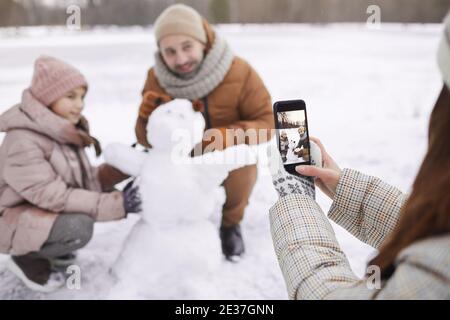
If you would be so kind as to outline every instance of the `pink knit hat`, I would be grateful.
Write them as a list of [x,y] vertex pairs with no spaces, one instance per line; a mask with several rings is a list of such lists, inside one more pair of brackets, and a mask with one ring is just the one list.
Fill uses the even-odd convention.
[[47,106],[64,96],[69,91],[81,86],[88,87],[87,82],[85,78],[80,71],[68,64],[58,59],[48,56],[40,56],[35,62],[33,78],[30,88],[32,95],[43,104]]

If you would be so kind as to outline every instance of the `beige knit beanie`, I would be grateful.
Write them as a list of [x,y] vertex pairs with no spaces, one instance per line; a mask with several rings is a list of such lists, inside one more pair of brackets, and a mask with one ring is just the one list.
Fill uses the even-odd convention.
[[154,30],[157,43],[164,37],[169,35],[180,34],[189,36],[205,44],[207,43],[207,38],[201,15],[195,9],[183,4],[176,4],[165,9],[156,20],[154,24]]
[[437,58],[439,67],[443,80],[448,88],[450,89],[450,11],[444,20],[444,30],[439,44]]
[[81,86],[88,87],[85,77],[74,67],[58,59],[48,56],[41,56],[35,61],[34,72],[30,89],[33,96],[43,104],[47,106],[64,96],[69,91]]

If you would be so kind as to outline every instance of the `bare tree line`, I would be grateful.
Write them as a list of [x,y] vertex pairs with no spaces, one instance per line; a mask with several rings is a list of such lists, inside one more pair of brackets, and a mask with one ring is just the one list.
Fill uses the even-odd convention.
[[78,4],[81,9],[81,20],[83,26],[101,25],[147,25],[152,24],[158,15],[168,6],[175,3],[184,3],[194,7],[213,23],[271,23],[287,22],[292,23],[365,22],[368,16],[367,7],[374,4],[380,6],[382,22],[440,22],[450,8],[450,0],[301,0],[146,0],[0,0],[0,26],[59,25],[65,24],[67,18],[66,7],[71,4]]

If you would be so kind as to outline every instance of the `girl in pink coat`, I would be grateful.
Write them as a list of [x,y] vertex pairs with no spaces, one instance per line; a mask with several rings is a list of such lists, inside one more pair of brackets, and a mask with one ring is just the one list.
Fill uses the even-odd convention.
[[137,188],[128,187],[122,192],[113,190],[114,185],[127,177],[119,171],[106,164],[96,167],[91,166],[83,148],[94,146],[98,156],[101,152],[100,145],[96,139],[90,136],[88,122],[82,115],[84,100],[88,85],[83,75],[75,68],[55,58],[43,56],[36,60],[33,78],[30,87],[24,90],[21,102],[0,115],[0,131],[7,133],[0,147],[0,253],[10,254],[11,258],[8,262],[8,267],[30,288],[38,291],[49,292],[60,288],[65,282],[62,271],[54,267],[71,264],[75,257],[73,252],[87,244],[91,238],[95,221],[110,221],[124,218],[128,212],[136,212],[140,210],[140,200]]

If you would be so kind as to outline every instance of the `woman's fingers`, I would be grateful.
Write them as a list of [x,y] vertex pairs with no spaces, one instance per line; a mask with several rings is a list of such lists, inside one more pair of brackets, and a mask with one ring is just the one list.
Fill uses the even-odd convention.
[[326,153],[325,147],[324,147],[322,143],[318,138],[314,137],[311,136],[310,138],[313,142],[317,144],[321,151],[322,155],[325,155]]
[[310,140],[314,142],[319,148],[321,152],[322,156],[322,165],[325,167],[327,167],[331,159],[326,150],[325,149],[324,145],[322,143],[318,138],[314,137],[310,137]]
[[336,162],[333,159],[327,152],[321,141],[318,138],[314,137],[310,137],[311,140],[320,148],[322,155],[323,162],[323,166],[326,168],[329,168],[340,171],[340,169]]

